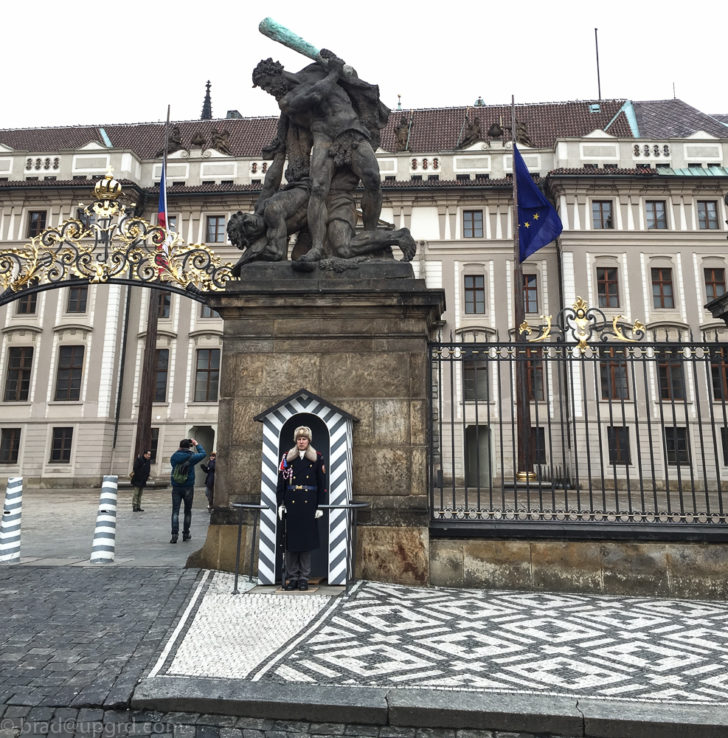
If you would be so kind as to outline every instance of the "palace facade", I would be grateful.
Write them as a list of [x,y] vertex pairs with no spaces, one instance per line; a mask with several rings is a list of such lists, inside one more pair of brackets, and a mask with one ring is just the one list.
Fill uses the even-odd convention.
[[[705,304],[726,291],[726,193],[728,189],[728,127],[719,116],[703,113],[678,100],[636,102],[622,99],[518,105],[516,109],[517,137],[524,160],[559,212],[565,230],[559,239],[523,262],[526,319],[535,325],[581,298],[607,315],[644,322],[650,340],[725,339],[725,325],[713,319]],[[169,456],[183,437],[196,436],[210,452],[216,443],[222,322],[208,307],[180,295],[121,285],[80,284],[26,295],[0,309],[0,477],[22,476],[31,484],[60,487],[99,484],[103,474],[127,475],[132,464],[140,386],[154,384],[152,476],[166,480]],[[382,221],[409,229],[419,245],[412,268],[428,287],[445,289],[447,305],[439,335],[444,340],[510,341],[514,336],[510,107],[478,105],[474,107],[393,111],[378,150],[384,202]],[[77,215],[79,204],[91,200],[94,181],[109,171],[123,184],[125,203],[155,223],[165,134],[162,123],[0,130],[0,249],[19,247],[44,229]],[[227,118],[175,122],[167,168],[169,225],[189,243],[205,243],[225,260],[234,263],[240,253],[227,241],[226,224],[233,212],[252,210],[267,167],[259,152],[275,135],[276,118]],[[157,303],[158,327],[154,376],[141,376],[149,300]],[[283,387],[281,397],[299,388]]]

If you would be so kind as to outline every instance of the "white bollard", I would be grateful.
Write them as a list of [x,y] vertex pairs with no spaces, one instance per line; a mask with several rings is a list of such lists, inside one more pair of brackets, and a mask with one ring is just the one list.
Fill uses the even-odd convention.
[[90,563],[113,563],[115,556],[115,543],[118,477],[114,475],[103,476],[103,480],[93,540],[92,551],[90,559]]
[[20,559],[22,499],[22,477],[9,478],[5,497],[3,515],[0,521],[0,563],[19,563]]

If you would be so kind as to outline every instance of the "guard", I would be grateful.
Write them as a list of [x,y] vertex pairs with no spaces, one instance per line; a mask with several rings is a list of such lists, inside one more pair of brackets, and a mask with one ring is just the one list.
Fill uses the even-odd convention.
[[311,446],[312,434],[310,427],[300,426],[294,432],[295,446],[283,455],[279,467],[279,476],[277,488],[278,515],[284,526],[285,571],[282,585],[285,590],[307,590],[311,569],[311,552],[319,547],[317,519],[324,514],[317,506],[326,502],[326,472],[323,456]]

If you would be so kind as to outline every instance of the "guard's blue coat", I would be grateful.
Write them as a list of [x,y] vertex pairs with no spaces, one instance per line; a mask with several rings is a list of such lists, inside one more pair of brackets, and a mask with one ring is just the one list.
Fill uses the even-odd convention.
[[[324,460],[321,454],[317,452],[316,461],[311,461],[305,457],[301,459],[297,453],[290,462],[286,462],[292,471],[291,479],[286,478],[285,473],[280,468],[277,489],[277,504],[286,506],[286,550],[293,552],[310,551],[319,547],[318,526],[314,516],[319,504],[326,504],[326,489]],[[314,486],[314,490],[292,490],[288,488],[298,486]]]

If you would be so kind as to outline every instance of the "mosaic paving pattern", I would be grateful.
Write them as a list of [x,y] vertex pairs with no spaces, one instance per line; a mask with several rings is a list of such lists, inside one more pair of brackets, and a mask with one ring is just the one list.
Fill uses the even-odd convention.
[[[245,593],[232,596],[234,578],[229,574],[217,572],[206,587],[199,606],[189,614],[189,628],[164,670],[167,675],[192,676],[202,675],[223,678],[244,678],[254,669],[262,664],[273,664],[282,647],[295,641],[297,635],[308,627],[324,608],[333,604],[333,599],[312,594],[307,596]],[[254,586],[241,577],[238,586],[241,593]]]
[[349,600],[345,600],[280,660],[257,678],[345,685],[397,686],[527,692],[673,702],[724,702],[728,699],[728,604],[583,595],[410,588],[365,582]]

